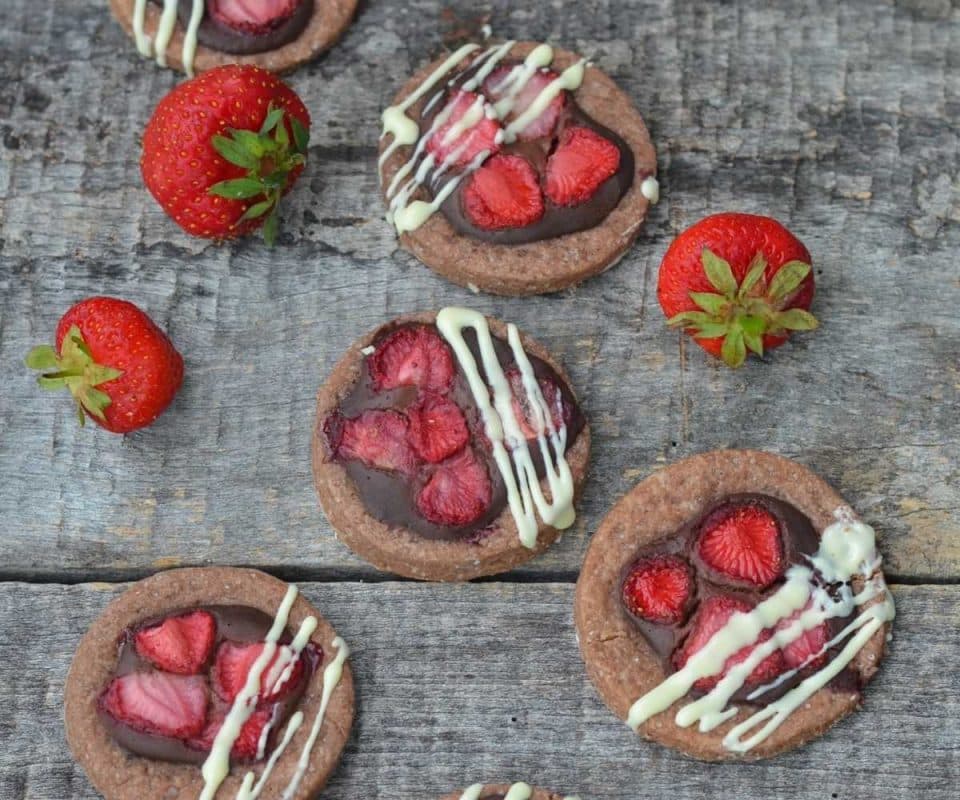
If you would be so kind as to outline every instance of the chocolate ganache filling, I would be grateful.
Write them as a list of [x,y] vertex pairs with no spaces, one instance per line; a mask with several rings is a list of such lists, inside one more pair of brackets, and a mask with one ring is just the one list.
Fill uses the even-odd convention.
[[[323,425],[332,458],[343,465],[368,513],[385,524],[410,529],[426,539],[480,541],[507,506],[506,487],[493,457],[482,419],[466,378],[450,354],[451,361],[455,366],[444,398],[456,404],[466,423],[468,440],[461,450],[439,463],[420,463],[408,470],[382,469],[348,452],[342,444],[344,426],[374,411],[384,411],[412,417],[419,402],[431,392],[415,385],[403,385],[388,389],[379,388],[369,363],[378,357],[380,349],[399,331],[426,332],[449,352],[435,325],[402,324],[384,326],[373,342],[374,352],[365,359],[359,378]],[[468,523],[443,524],[443,520],[430,520],[423,512],[424,489],[436,474],[448,468],[456,471],[465,453],[471,453],[485,482],[489,480],[489,494]],[[585,424],[585,418],[565,381],[546,362],[528,353],[528,357],[548,404],[559,410],[554,417],[555,425],[562,423],[566,428],[566,452],[574,445]],[[509,378],[516,365],[510,345],[493,335],[493,341],[498,360]],[[466,329],[463,336],[475,358],[484,381],[489,385],[482,363],[475,333]],[[543,458],[534,438],[527,441],[538,479],[545,476]],[[451,492],[467,493],[471,487],[454,485]]]

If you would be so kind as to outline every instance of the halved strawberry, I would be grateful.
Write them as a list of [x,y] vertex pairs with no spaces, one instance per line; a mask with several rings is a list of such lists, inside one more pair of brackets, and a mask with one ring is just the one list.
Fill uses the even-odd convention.
[[375,352],[368,358],[368,365],[375,389],[379,391],[412,385],[434,392],[443,393],[449,389],[454,376],[454,363],[448,346],[434,328],[422,325],[402,327],[385,337],[377,346]]
[[[260,741],[263,736],[265,728],[270,724],[273,716],[273,709],[261,709],[253,712],[241,728],[240,732],[231,749],[230,754],[232,759],[238,761],[255,761],[262,757],[260,750]],[[213,715],[199,735],[190,739],[185,743],[191,748],[209,753],[226,717],[224,712]]]
[[[725,626],[730,617],[736,612],[749,612],[752,606],[745,600],[729,596],[714,596],[702,601],[695,615],[690,632],[682,645],[674,652],[673,659],[675,667],[679,670],[685,665],[691,656],[703,648],[718,631]],[[771,654],[758,664],[747,678],[745,685],[752,686],[772,680],[784,671],[785,666],[782,653],[778,650]],[[702,678],[694,684],[695,688],[709,692],[732,667],[748,658],[755,645],[748,645],[727,659],[721,674]],[[769,630],[762,632],[756,644],[767,641],[772,634]]]
[[139,655],[164,671],[179,674],[197,674],[207,662],[214,644],[216,633],[216,623],[212,615],[205,611],[198,610],[187,614],[169,617],[159,624],[139,630],[134,637],[135,648]]
[[617,172],[620,162],[620,150],[615,144],[589,128],[580,126],[564,129],[557,148],[548,160],[546,170],[546,196],[559,206],[577,205],[590,199],[604,182]]
[[655,555],[640,560],[632,565],[622,586],[623,603],[631,613],[648,621],[664,624],[678,624],[684,621],[692,600],[694,581],[692,569],[685,559],[676,555]]
[[100,708],[118,722],[140,732],[180,739],[185,739],[196,735],[204,728],[208,700],[206,683],[203,677],[175,675],[157,671],[130,673],[114,678],[99,699]]
[[780,525],[769,511],[758,505],[725,506],[710,514],[702,524],[698,547],[699,556],[708,567],[725,576],[763,589],[782,575],[784,567],[784,555]]
[[427,462],[438,463],[455,454],[469,442],[469,432],[464,416],[458,405],[451,400],[441,396],[431,394],[420,397],[415,405],[407,409],[409,420],[408,440],[416,453]]
[[[497,120],[486,115],[491,110],[482,96],[476,93],[458,90],[448,102],[441,114],[451,108],[448,120],[436,130],[427,142],[427,151],[433,155],[438,165],[444,164],[448,159],[453,166],[463,166],[470,163],[483,151],[493,154],[499,150],[497,139],[502,127]],[[466,115],[470,115],[470,123],[457,136],[452,133],[454,127]],[[448,135],[454,135],[453,140],[447,141]]]
[[[264,646],[263,642],[241,642],[225,641],[218,648],[211,675],[214,690],[224,700],[231,703],[242,690],[246,682],[250,669],[262,653]],[[279,662],[281,650],[286,646],[279,646],[273,658],[261,675],[259,699],[268,702],[280,699],[288,694],[297,686],[304,673],[304,665],[302,656],[297,659],[288,679],[279,686],[276,685],[283,673]]]
[[[512,367],[505,372],[513,395],[512,404],[513,410],[524,436],[529,440],[538,437],[538,430],[534,413],[519,369]],[[545,402],[549,408],[554,429],[558,430],[570,422],[573,410],[569,403],[565,400],[558,386],[548,379],[539,378],[538,383]]]
[[515,155],[496,155],[490,159],[471,176],[462,194],[462,200],[465,214],[479,228],[489,230],[524,227],[538,221],[544,214],[544,203],[537,173],[525,158]]
[[358,459],[371,468],[409,473],[417,468],[417,457],[409,445],[407,438],[409,421],[402,413],[392,410],[366,410],[354,419],[343,419],[336,451],[339,456],[346,459]]
[[[562,91],[550,101],[545,110],[518,133],[518,138],[523,141],[531,140],[552,135],[566,102],[567,91]],[[534,74],[515,98],[510,112],[504,119],[511,121],[526,111],[548,85],[559,77],[557,73],[548,69],[542,69]],[[513,69],[508,65],[496,69],[484,82],[483,91],[490,100],[498,101],[510,92],[511,86],[506,80]]]
[[261,35],[279,26],[293,15],[299,4],[299,0],[208,0],[207,9],[211,16],[217,21],[231,29],[252,35]]
[[[805,631],[797,638],[781,649],[787,667],[794,669],[802,667],[816,668],[823,665],[826,660],[826,653],[822,652],[829,639],[827,623],[825,622],[814,628]],[[776,627],[777,632],[787,628],[803,613],[798,611],[791,616],[780,621]],[[811,659],[810,663],[806,665],[807,659]]]
[[439,466],[416,496],[416,506],[426,519],[438,525],[461,526],[475,521],[481,517],[490,505],[492,494],[492,487],[486,468],[477,459],[472,450],[468,448],[458,455]]

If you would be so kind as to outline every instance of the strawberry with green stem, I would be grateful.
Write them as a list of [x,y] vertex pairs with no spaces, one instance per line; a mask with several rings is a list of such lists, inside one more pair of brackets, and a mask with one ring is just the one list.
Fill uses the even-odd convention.
[[658,281],[658,299],[670,325],[684,328],[701,347],[734,368],[741,366],[750,351],[759,356],[785,342],[791,332],[814,330],[819,322],[808,312],[815,292],[810,254],[800,241],[777,221],[767,217],[735,213],[725,213],[707,217],[684,231],[671,243],[661,263]]

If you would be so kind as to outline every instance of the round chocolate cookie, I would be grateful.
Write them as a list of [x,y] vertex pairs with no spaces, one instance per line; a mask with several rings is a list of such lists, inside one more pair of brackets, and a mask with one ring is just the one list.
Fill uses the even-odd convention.
[[[201,796],[208,770],[222,769],[221,796],[235,796],[246,778],[249,788],[261,780],[263,800],[279,800],[289,788],[291,798],[314,798],[335,768],[350,732],[355,707],[351,669],[344,661],[350,651],[316,609],[287,584],[257,570],[215,567],[171,570],[138,582],[109,605],[81,639],[65,684],[65,723],[69,748],[105,800],[144,800]],[[237,710],[247,701],[245,682],[255,669],[261,676],[249,717]],[[298,760],[308,752],[307,769],[298,770]],[[229,753],[229,758],[209,758],[211,750]],[[265,647],[276,647],[273,657],[262,655]],[[331,696],[322,709],[325,682]],[[315,728],[319,730],[311,747],[309,740]],[[209,787],[215,788],[218,778],[211,777]]]
[[503,323],[462,308],[402,316],[372,331],[351,346],[319,391],[312,452],[315,481],[322,508],[343,542],[380,569],[423,580],[462,581],[507,570],[545,550],[574,519],[573,506],[586,476],[590,443],[589,428],[564,371],[541,345]]
[[588,673],[606,704],[642,736],[704,760],[753,759],[773,756],[818,736],[862,703],[862,689],[877,671],[893,615],[893,603],[882,577],[872,529],[859,521],[836,492],[806,468],[788,459],[762,452],[728,450],[694,456],[654,473],[621,499],[605,517],[590,544],[576,589],[575,622]]
[[504,800],[509,797],[509,800],[569,800],[564,795],[552,792],[524,783],[516,783],[512,784],[475,784],[462,790],[445,795],[441,800]]
[[604,271],[620,259],[636,238],[649,206],[659,198],[655,152],[643,120],[629,98],[609,77],[573,53],[530,42],[508,43],[481,48],[471,45],[422,69],[404,86],[384,115],[380,176],[390,220],[399,232],[401,244],[432,269],[459,285],[503,295],[526,295],[557,291]]
[[[246,18],[258,9],[234,3],[225,3],[218,0],[196,0],[204,3],[203,13],[197,28],[192,61],[189,54],[188,35],[195,0],[179,0],[175,4],[173,25],[165,51],[166,65],[190,74],[204,72],[218,66],[235,63],[249,63],[280,73],[289,71],[312,59],[333,45],[349,25],[358,4],[358,0],[300,0],[274,3],[280,16],[275,19]],[[166,3],[159,0],[147,0],[143,12],[142,32],[148,39],[145,55],[154,55]],[[110,0],[111,10],[128,34],[137,40],[137,0]]]

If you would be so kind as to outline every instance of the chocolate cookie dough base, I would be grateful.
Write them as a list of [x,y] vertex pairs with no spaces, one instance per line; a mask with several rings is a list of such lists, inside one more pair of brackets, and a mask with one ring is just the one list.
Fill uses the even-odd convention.
[[[481,799],[488,796],[495,795],[505,795],[510,788],[511,784],[486,784],[480,795]],[[564,795],[550,792],[536,787],[532,787],[533,791],[529,800],[565,800]],[[461,800],[464,789],[444,796],[441,800]]]
[[[405,233],[400,238],[401,244],[427,266],[457,284],[500,295],[519,296],[554,292],[577,284],[612,267],[635,241],[650,204],[640,191],[644,177],[656,174],[656,155],[645,123],[628,96],[606,75],[594,67],[587,67],[582,87],[575,92],[576,100],[583,110],[597,122],[620,135],[633,150],[636,172],[632,186],[617,206],[600,225],[588,230],[525,245],[497,245],[459,234],[439,211],[417,230]],[[382,184],[383,192],[409,156],[411,148],[400,148],[384,165]],[[442,63],[442,58],[418,72],[393,99],[394,104],[402,102]],[[581,59],[576,54],[556,49],[552,68],[560,72]],[[538,43],[524,42],[512,47],[509,58],[523,59]],[[418,119],[422,101],[411,109],[412,118]],[[389,135],[381,141],[381,153],[393,139]],[[428,199],[423,191],[416,198]]]
[[[491,525],[492,531],[478,542],[428,540],[407,529],[389,526],[369,515],[344,467],[331,459],[323,429],[323,421],[340,403],[358,378],[364,362],[362,350],[375,341],[379,328],[353,344],[336,366],[318,394],[316,423],[312,443],[313,465],[316,488],[324,511],[339,537],[350,549],[380,569],[415,579],[438,581],[462,581],[503,572],[532,558],[547,549],[561,533],[541,523],[535,549],[528,549],[520,543],[516,523],[507,507]],[[587,472],[590,444],[590,431],[587,423],[566,455],[574,482],[576,500],[579,496]],[[521,335],[524,350],[546,362],[572,388],[568,376],[544,348],[528,337]],[[428,312],[403,316],[389,324],[413,322],[435,323],[436,313]],[[494,319],[487,319],[494,336],[506,339],[506,324]],[[540,483],[546,493],[546,480]]]
[[[178,569],[158,574],[138,583],[109,605],[80,641],[65,684],[65,717],[67,741],[74,756],[105,800],[165,800],[198,797],[204,785],[199,765],[156,761],[131,754],[113,741],[97,714],[97,700],[116,666],[118,638],[129,625],[176,610],[206,605],[246,605],[274,616],[287,590],[287,584],[255,569],[218,568]],[[288,627],[295,631],[307,616],[315,616],[319,624],[310,641],[323,649],[324,662],[312,676],[297,707],[304,713],[304,722],[275,767],[260,797],[264,800],[279,800],[292,776],[318,710],[322,692],[323,668],[335,657],[334,630],[311,604],[299,595],[290,612]],[[333,693],[306,772],[294,797],[298,800],[314,797],[334,770],[349,735],[354,711],[353,679],[349,665],[345,663],[341,680]],[[234,798],[247,771],[253,770],[259,777],[265,762],[234,766],[217,795]]]
[[[198,44],[194,59],[194,72],[198,74],[219,66],[236,63],[253,64],[277,73],[287,72],[311,60],[334,44],[349,25],[359,0],[318,0],[315,4],[313,15],[305,28],[295,40],[275,50],[249,55],[238,55],[211,49]],[[184,73],[183,46],[185,30],[182,24],[178,21],[166,52],[167,65]],[[133,37],[133,20],[135,0],[110,0],[111,11],[129,35]],[[144,32],[153,39],[157,29],[162,9],[151,3],[147,3]]]
[[[604,519],[590,544],[576,589],[575,620],[581,650],[590,677],[606,704],[624,721],[632,704],[667,677],[657,656],[620,604],[619,586],[625,566],[639,549],[668,537],[702,513],[709,505],[731,494],[751,492],[767,494],[792,504],[809,517],[819,536],[835,519],[833,511],[846,504],[840,496],[815,474],[793,461],[763,452],[730,450],[711,452],[686,459],[651,475],[620,500]],[[764,741],[745,754],[730,752],[721,745],[724,734],[755,711],[744,706],[735,718],[709,733],[700,733],[695,726],[683,729],[673,722],[677,710],[688,701],[683,699],[643,724],[639,734],[702,760],[755,760],[784,752],[818,736],[860,704],[859,694],[825,689],[816,693]],[[882,657],[889,625],[882,627],[850,664],[864,684],[874,675]]]

